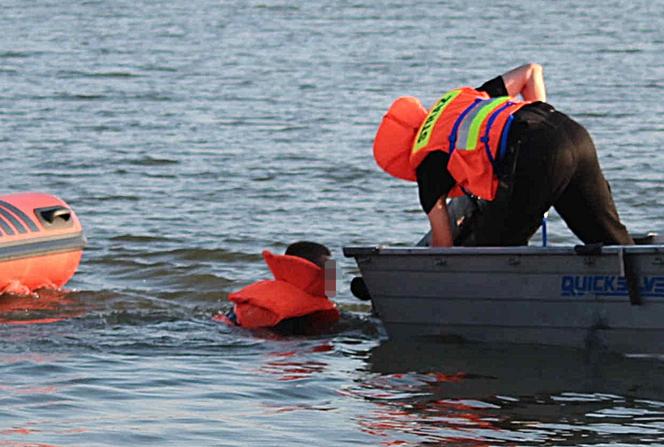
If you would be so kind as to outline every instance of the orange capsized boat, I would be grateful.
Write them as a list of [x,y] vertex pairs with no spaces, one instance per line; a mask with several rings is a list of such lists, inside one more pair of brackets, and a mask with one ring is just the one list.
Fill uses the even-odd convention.
[[0,195],[0,293],[27,294],[39,289],[59,289],[71,279],[78,267],[86,240],[80,222],[72,209],[63,201],[55,196],[43,193],[28,192],[5,195]]

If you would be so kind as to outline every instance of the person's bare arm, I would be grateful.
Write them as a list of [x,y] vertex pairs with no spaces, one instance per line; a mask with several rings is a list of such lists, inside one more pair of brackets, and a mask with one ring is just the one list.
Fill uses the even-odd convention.
[[452,231],[450,225],[449,216],[446,204],[446,197],[442,196],[436,203],[428,214],[432,232],[431,245],[433,247],[449,247],[453,246]]
[[507,89],[509,95],[515,97],[520,94],[527,101],[546,101],[546,90],[543,75],[543,69],[541,65],[533,63],[529,63],[513,69],[502,75],[503,80]]

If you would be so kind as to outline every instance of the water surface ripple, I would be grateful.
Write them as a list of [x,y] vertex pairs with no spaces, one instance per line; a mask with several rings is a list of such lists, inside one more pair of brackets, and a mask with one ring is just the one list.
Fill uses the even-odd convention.
[[[550,348],[439,345],[389,342],[367,306],[353,300],[346,287],[356,268],[340,254],[342,245],[413,243],[427,228],[414,185],[389,178],[375,167],[370,148],[377,124],[393,97],[412,93],[430,105],[445,89],[462,84],[476,85],[522,62],[543,63],[551,102],[583,123],[595,138],[601,162],[624,221],[634,231],[663,230],[664,180],[661,175],[664,107],[664,23],[658,2],[587,1],[572,7],[568,2],[451,2],[234,0],[0,1],[0,147],[5,175],[0,177],[0,192],[43,191],[59,195],[77,210],[89,240],[81,267],[65,294],[19,300],[0,296],[0,446],[277,445],[481,446],[494,445],[661,445],[664,441],[664,396],[661,359],[620,357]],[[259,253],[264,248],[279,251],[298,238],[328,243],[341,263],[338,301],[344,314],[338,333],[314,338],[285,338],[233,329],[210,321],[216,312],[230,308],[226,294],[267,274]],[[577,242],[556,215],[551,217],[550,238],[556,244]]]

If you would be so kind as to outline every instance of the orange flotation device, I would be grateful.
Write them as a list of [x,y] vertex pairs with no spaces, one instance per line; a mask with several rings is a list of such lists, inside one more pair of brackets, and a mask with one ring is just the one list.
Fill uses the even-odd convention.
[[416,167],[412,166],[410,162],[411,147],[420,128],[427,116],[428,112],[417,97],[403,96],[394,101],[383,118],[374,140],[374,157],[378,165],[386,172],[398,178],[411,181],[416,181]]
[[27,294],[41,288],[58,289],[65,285],[74,274],[80,262],[85,241],[81,225],[73,210],[64,202],[56,196],[40,193],[28,192],[0,196],[0,293]]
[[248,328],[257,328],[272,327],[284,320],[291,318],[308,316],[329,323],[335,323],[339,317],[339,312],[334,303],[325,296],[323,269],[310,261],[295,256],[285,255],[276,255],[266,250],[261,253],[275,279],[259,281],[229,295],[229,300],[235,304],[235,313],[237,317],[237,325]]
[[469,193],[486,200],[493,200],[498,186],[498,180],[495,171],[506,151],[507,137],[514,113],[528,103],[507,96],[491,98],[488,94],[468,87],[464,87],[446,92],[428,112],[416,97],[401,97],[394,101],[380,124],[374,142],[374,156],[378,165],[389,174],[405,180],[416,181],[416,169],[428,154],[434,151],[443,151],[450,155],[447,169],[457,183],[448,196],[454,197]]

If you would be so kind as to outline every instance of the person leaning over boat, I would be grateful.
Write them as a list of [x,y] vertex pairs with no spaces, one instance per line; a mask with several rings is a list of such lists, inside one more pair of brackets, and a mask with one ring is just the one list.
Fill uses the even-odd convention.
[[[546,92],[541,65],[531,63],[516,68],[486,82],[478,88],[463,87],[446,93],[428,112],[416,97],[402,97],[395,100],[380,124],[374,143],[374,157],[381,168],[396,177],[417,182],[420,202],[430,221],[433,246],[472,245],[497,246],[525,245],[541,224],[544,214],[552,205],[574,233],[585,243],[603,243],[609,245],[627,245],[633,243],[616,210],[608,183],[603,176],[592,139],[584,127],[546,102]],[[446,198],[465,195],[478,199],[485,205],[472,224],[472,236],[463,240],[453,240]],[[523,100],[515,99],[519,94]]]

